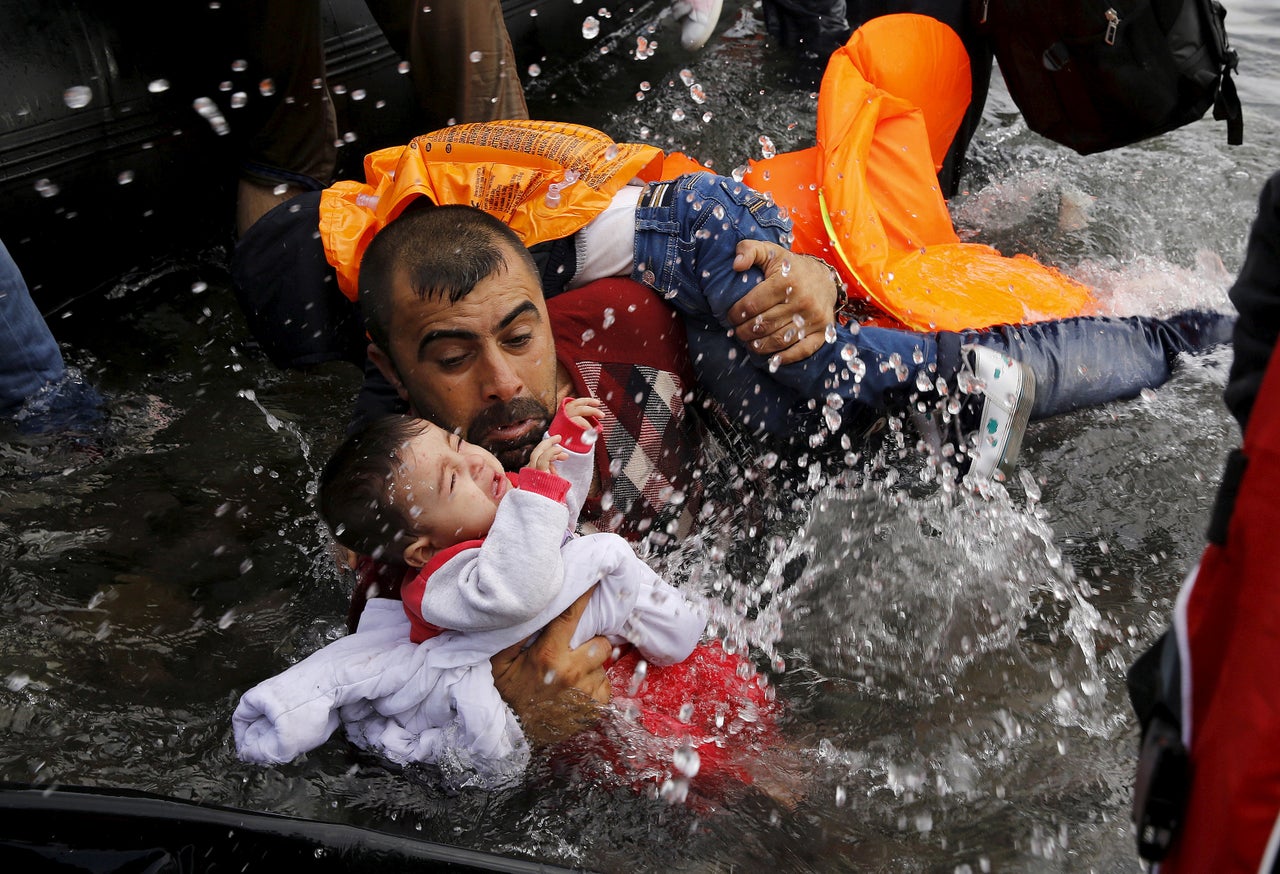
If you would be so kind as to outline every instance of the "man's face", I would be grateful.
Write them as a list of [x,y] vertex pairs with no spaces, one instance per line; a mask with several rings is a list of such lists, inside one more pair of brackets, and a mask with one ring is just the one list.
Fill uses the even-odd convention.
[[505,267],[483,280],[457,304],[438,297],[419,299],[405,279],[398,278],[393,292],[388,349],[370,348],[373,360],[417,414],[461,435],[495,454],[509,471],[524,465],[549,423],[556,405],[557,371],[553,337],[540,285],[525,262],[508,254]]

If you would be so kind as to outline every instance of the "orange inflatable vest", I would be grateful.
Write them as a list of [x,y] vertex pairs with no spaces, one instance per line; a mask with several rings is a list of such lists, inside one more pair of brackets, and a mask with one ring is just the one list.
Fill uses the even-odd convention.
[[954,330],[1079,315],[1093,310],[1093,296],[1088,288],[1026,256],[1006,257],[988,246],[958,240],[936,176],[970,100],[970,71],[967,53],[955,32],[935,19],[918,14],[895,14],[875,18],[860,27],[828,63],[819,91],[816,147],[751,162],[744,181],[788,208],[795,225],[794,250],[823,258],[838,269],[853,295],[859,293],[904,326],[923,331]]
[[[971,98],[968,56],[958,36],[948,26],[921,14],[893,14],[866,22],[829,61],[818,98],[817,146],[750,163],[744,181],[787,208],[794,222],[794,250],[820,257],[838,269],[853,295],[861,295],[888,315],[886,321],[921,331],[955,330],[1034,321],[1090,313],[1094,301],[1088,288],[1025,256],[1005,257],[989,246],[959,241],[935,176]],[[616,143],[600,131],[574,124],[516,120],[460,125],[420,136],[407,145],[374,152],[365,158],[366,182],[339,182],[322,193],[319,228],[328,260],[337,270],[341,290],[355,301],[359,260],[372,237],[418,195],[439,203],[470,203],[504,220],[528,245],[573,234],[601,212],[616,192],[634,178],[652,182],[707,168],[681,153],[666,155],[651,145]]]
[[525,120],[513,120],[459,125],[417,137],[406,146],[387,148],[365,156],[365,182],[341,181],[322,192],[319,228],[327,259],[337,272],[340,288],[351,300],[358,300],[357,274],[363,252],[378,230],[398,216],[412,199],[424,195],[434,203],[469,203],[505,221],[527,245],[572,235],[607,207],[614,194],[635,177],[649,182],[663,178],[664,152],[650,145],[616,143],[603,133],[581,125]]

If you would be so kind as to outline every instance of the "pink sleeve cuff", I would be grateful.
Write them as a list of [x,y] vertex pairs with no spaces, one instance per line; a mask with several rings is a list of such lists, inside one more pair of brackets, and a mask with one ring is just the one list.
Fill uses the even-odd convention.
[[[591,417],[592,427],[587,429],[579,428],[565,413],[565,407],[570,399],[566,398],[561,404],[549,428],[549,433],[554,436],[558,435],[562,437],[560,445],[570,451],[580,454],[590,453],[594,450],[595,436],[599,423],[595,417]],[[591,435],[589,440],[587,435]]]
[[534,468],[525,467],[521,469],[519,476],[519,490],[533,492],[563,503],[570,487],[569,482],[556,474]]

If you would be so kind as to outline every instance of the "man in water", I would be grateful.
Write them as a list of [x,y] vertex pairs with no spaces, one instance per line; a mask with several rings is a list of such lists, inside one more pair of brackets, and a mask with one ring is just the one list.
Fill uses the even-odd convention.
[[[677,537],[699,520],[702,435],[699,420],[686,405],[695,388],[681,320],[650,290],[628,280],[604,280],[546,298],[534,263],[511,229],[477,209],[428,207],[408,210],[376,235],[360,267],[361,306],[371,338],[370,358],[408,409],[491,450],[509,467],[524,464],[562,398],[570,395],[598,397],[605,404],[599,461],[585,514],[599,528],[655,538]],[[1168,379],[1175,355],[1229,340],[1232,319],[1214,314],[1184,313],[1169,319],[1072,319],[979,331],[911,335],[939,348],[979,342],[1019,359],[1034,372],[1041,415],[1129,396]],[[570,652],[567,644],[582,607],[578,605],[526,652],[514,647],[493,659],[496,686],[534,738],[551,739],[591,718],[591,712],[565,702],[609,699],[603,666],[612,648],[599,638]],[[832,278],[819,262],[796,257],[784,282],[796,295],[835,298]],[[746,239],[732,265],[737,272],[787,250],[776,244]],[[725,370],[726,378],[769,381],[765,372],[744,366]],[[396,597],[397,580],[378,579],[379,595]],[[748,311],[761,304],[748,296],[738,303]]]

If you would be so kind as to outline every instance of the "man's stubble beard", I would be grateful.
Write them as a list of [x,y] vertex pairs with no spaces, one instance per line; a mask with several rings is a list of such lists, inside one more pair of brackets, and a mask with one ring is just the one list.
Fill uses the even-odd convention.
[[[464,438],[469,442],[483,447],[492,453],[501,463],[505,471],[514,472],[527,465],[533,450],[543,438],[552,418],[551,412],[533,397],[517,397],[511,401],[490,406],[481,411],[469,426],[451,423],[428,406],[414,400],[413,405],[418,415],[452,431],[461,426]],[[541,424],[524,436],[515,440],[502,441],[487,439],[486,435],[492,428],[532,418]]]

